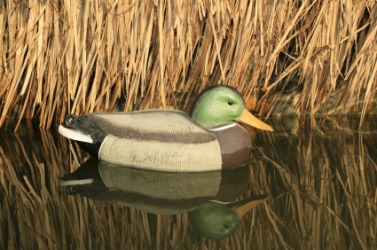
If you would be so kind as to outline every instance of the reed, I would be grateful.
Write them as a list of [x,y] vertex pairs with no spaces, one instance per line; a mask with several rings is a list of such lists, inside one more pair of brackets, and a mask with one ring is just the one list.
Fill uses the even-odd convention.
[[35,118],[41,127],[51,127],[61,122],[67,113],[81,114],[86,112],[170,107],[188,109],[190,99],[209,84],[218,83],[229,84],[240,90],[256,112],[266,115],[300,115],[302,120],[311,120],[316,114],[335,114],[357,112],[363,116],[376,111],[377,69],[376,37],[377,29],[377,5],[375,1],[321,1],[317,0],[251,1],[172,1],[168,0],[131,2],[122,0],[115,3],[107,1],[40,1],[32,0],[27,2],[19,1],[1,1],[0,7],[0,126],[24,118]]

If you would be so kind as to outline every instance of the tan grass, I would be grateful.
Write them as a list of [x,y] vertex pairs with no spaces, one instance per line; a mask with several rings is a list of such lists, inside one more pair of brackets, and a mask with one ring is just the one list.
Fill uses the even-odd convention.
[[122,0],[114,3],[107,1],[35,1],[8,1],[0,3],[0,120],[0,126],[23,117],[38,119],[40,127],[49,127],[61,122],[67,113],[78,114],[102,110],[128,110],[158,107],[188,108],[190,96],[195,95],[208,84],[221,83],[237,87],[247,99],[254,92],[258,93],[258,113],[270,115],[285,115],[284,110],[280,108],[287,99],[295,99],[290,103],[292,114],[312,118],[317,114],[333,114],[359,112],[363,115],[376,111],[377,71],[376,35],[377,31],[377,3],[373,1],[308,1],[289,0],[279,1],[172,1],[168,0],[131,2]]

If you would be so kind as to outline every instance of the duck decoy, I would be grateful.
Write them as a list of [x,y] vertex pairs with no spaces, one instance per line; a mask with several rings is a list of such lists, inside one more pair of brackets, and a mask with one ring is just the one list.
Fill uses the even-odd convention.
[[237,167],[248,163],[251,153],[251,139],[247,132],[238,122],[244,123],[259,129],[272,131],[271,127],[252,115],[245,107],[245,103],[241,95],[232,87],[221,85],[208,88],[197,97],[190,114],[181,111],[171,110],[149,110],[130,112],[93,113],[77,116],[71,114],[66,116],[64,125],[59,125],[59,134],[77,142],[82,148],[103,161],[114,164],[145,169],[176,172],[196,172],[209,171]]

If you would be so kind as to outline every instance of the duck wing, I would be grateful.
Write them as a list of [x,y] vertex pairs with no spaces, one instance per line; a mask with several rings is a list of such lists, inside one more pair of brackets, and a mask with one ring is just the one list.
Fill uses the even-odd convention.
[[188,114],[181,111],[165,110],[145,110],[147,111],[125,112],[101,113],[92,113],[87,115],[90,121],[93,123],[107,135],[111,135],[120,138],[157,141],[165,142],[200,143],[216,140],[215,136],[207,130],[194,122]]

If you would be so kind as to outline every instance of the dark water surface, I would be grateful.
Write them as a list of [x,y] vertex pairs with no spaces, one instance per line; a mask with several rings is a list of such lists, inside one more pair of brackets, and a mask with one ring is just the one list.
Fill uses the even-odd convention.
[[358,127],[358,119],[343,118],[337,121],[331,118],[320,119],[312,128],[300,127],[297,119],[277,119],[268,121],[274,128],[276,132],[250,131],[253,141],[253,154],[249,166],[222,172],[194,173],[160,173],[113,166],[91,159],[73,144],[62,138],[54,131],[41,129],[23,124],[16,134],[7,129],[0,130],[0,174],[1,192],[0,218],[1,224],[0,249],[209,249],[374,249],[377,243],[377,117],[365,119],[362,129]]

